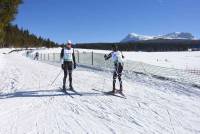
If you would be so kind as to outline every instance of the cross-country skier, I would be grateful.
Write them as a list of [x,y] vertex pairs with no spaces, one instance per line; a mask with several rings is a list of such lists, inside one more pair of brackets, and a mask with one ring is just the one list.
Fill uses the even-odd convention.
[[34,60],[38,60],[39,56],[39,53],[37,51],[34,58]]
[[66,80],[68,73],[69,75],[69,87],[72,91],[73,90],[72,81],[72,71],[74,67],[74,69],[76,68],[76,64],[74,50],[72,47],[72,42],[69,40],[68,39],[66,46],[67,47],[62,48],[60,56],[61,57],[61,61],[62,65],[61,66],[64,72],[63,85],[63,90],[66,90]]
[[104,56],[105,60],[109,60],[107,59],[112,58],[113,63],[114,61],[114,65],[113,80],[113,88],[112,93],[115,93],[116,91],[115,85],[116,83],[116,78],[118,77],[119,82],[120,86],[120,91],[122,94],[123,89],[121,75],[122,77],[123,65],[124,65],[123,61],[124,57],[122,53],[123,52],[118,51],[118,49],[117,45],[113,45],[112,48],[113,51],[107,55],[105,54]]

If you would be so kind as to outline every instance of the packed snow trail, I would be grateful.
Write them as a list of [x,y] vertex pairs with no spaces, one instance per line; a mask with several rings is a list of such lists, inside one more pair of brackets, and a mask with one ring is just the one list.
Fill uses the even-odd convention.
[[180,134],[178,133],[196,134],[200,133],[200,93],[199,89],[184,85],[168,81],[164,81],[141,75],[136,74],[130,79],[123,77],[125,93],[127,99],[123,99],[113,96],[108,96],[91,89],[96,89],[104,91],[108,91],[112,89],[112,75],[111,73],[92,70],[81,68],[74,70],[73,75],[73,81],[75,90],[83,95],[81,96],[71,92],[72,98],[59,90],[59,87],[62,86],[62,76],[61,74],[52,86],[50,85],[60,71],[60,67],[50,65],[29,59],[20,55],[22,53],[12,53],[14,54],[4,55],[0,54],[0,62],[1,66],[0,75],[0,134],[18,134],[27,133],[32,134],[39,133],[46,134],[53,133],[57,134],[76,133],[102,133],[108,134],[111,133],[123,134],[130,133],[142,133]]

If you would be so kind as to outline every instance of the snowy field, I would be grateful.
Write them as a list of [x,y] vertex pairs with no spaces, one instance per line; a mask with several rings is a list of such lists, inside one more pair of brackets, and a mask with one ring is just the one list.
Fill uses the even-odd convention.
[[[183,52],[123,52],[124,55],[126,60],[136,61],[145,63],[158,66],[171,68],[189,70],[200,70],[200,51],[185,51]],[[37,50],[41,53],[60,53],[61,49],[62,48],[53,48],[55,49],[51,49]],[[101,50],[75,49],[78,50],[80,52],[92,52],[92,51],[96,53],[104,53],[108,54],[110,51]]]
[[190,51],[187,51],[183,52],[126,52],[125,55],[129,60],[139,61],[150,64],[158,66],[169,67],[169,68],[184,69],[193,69],[200,70],[200,52],[195,51],[189,52]]
[[[59,88],[62,84],[62,79],[63,75],[62,73],[51,87],[51,84],[60,71],[60,67],[47,64],[24,57],[21,52],[8,54],[1,54],[9,50],[0,49],[0,134],[23,134],[21,133],[38,134],[81,134],[85,133],[94,134],[127,134],[131,133],[138,134],[200,134],[200,89],[171,81],[161,80],[146,76],[137,74],[129,78],[123,77],[124,85],[124,92],[127,98],[125,99],[114,96],[105,95],[98,91],[92,90],[109,91],[112,89],[112,74],[107,72],[93,70],[79,67],[73,73],[74,89],[83,96],[80,96],[74,93],[70,93],[72,97],[61,92]],[[180,52],[185,53],[182,59],[188,54],[194,59],[200,55],[200,52]],[[150,58],[149,53],[145,53],[141,52],[136,55],[143,54],[149,57],[146,62],[150,62]],[[145,56],[141,56],[141,60],[145,60]],[[128,59],[130,53],[125,53]],[[136,57],[133,52],[130,57],[132,56]],[[53,52],[61,51],[57,49]],[[172,59],[169,55],[168,60]],[[173,58],[178,60],[179,58]],[[47,50],[42,50],[47,52]],[[166,56],[167,54],[162,54]]]

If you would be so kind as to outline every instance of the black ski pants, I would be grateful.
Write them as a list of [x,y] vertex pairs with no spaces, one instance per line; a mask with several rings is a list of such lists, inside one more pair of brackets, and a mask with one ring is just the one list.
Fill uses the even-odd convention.
[[69,75],[69,85],[71,88],[72,84],[72,75],[73,63],[70,61],[64,61],[63,65],[62,66],[64,73],[63,84],[64,88],[66,84],[66,80],[68,73]]
[[113,90],[115,90],[115,89],[116,80],[117,76],[120,84],[120,90],[122,90],[122,81],[121,77],[122,75],[123,67],[122,63],[115,63],[114,65],[115,69],[113,73]]

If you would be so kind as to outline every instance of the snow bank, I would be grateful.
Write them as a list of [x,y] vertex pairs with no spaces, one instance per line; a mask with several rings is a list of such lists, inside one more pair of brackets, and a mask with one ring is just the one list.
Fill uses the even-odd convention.
[[5,64],[5,62],[3,58],[3,54],[0,54],[0,72],[2,70]]
[[33,54],[34,53],[39,52],[40,54],[53,53],[60,53],[62,48],[60,47],[58,48],[41,48],[34,50]]
[[[193,51],[191,52],[123,52],[124,55],[126,60],[136,61],[145,63],[158,66],[171,68],[180,69],[191,69],[200,70],[200,52],[198,51]],[[95,53],[107,54],[112,51],[102,50],[84,49],[75,49],[82,53],[88,53],[93,51]],[[60,53],[61,49],[61,46],[60,48],[44,49],[42,49],[34,51],[34,54],[36,51],[43,54],[48,53]]]
[[0,50],[0,54],[7,53],[13,50],[15,50],[15,48],[1,48]]
[[153,65],[164,67],[174,68],[179,69],[196,69],[200,70],[200,52],[125,52],[124,54],[127,59],[134,61],[138,61]]
[[2,48],[4,49],[0,49],[0,73],[2,69],[3,70],[5,66],[6,61],[5,60],[4,55],[12,50],[12,48]]

